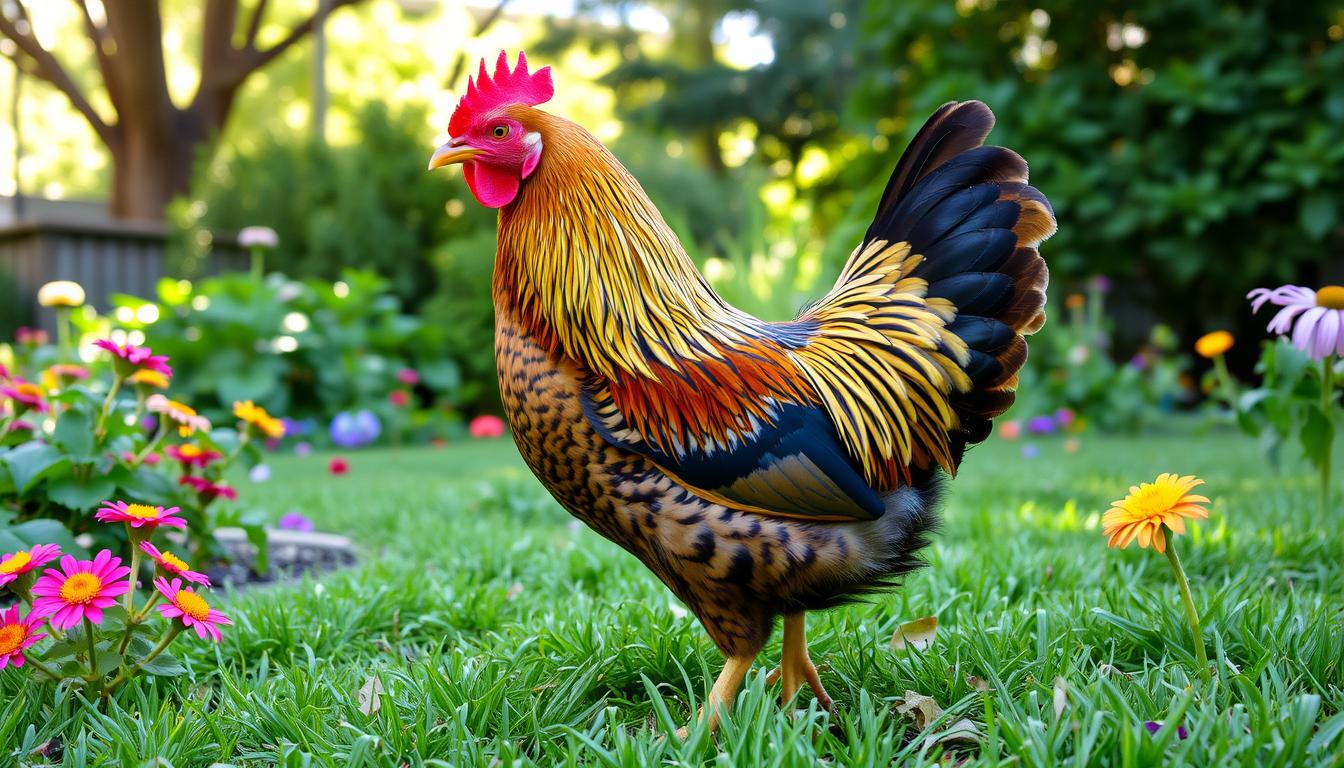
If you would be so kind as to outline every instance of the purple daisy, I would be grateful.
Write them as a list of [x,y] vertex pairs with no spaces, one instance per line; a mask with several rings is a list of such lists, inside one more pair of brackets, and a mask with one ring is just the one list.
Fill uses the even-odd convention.
[[1291,344],[1315,359],[1323,359],[1331,355],[1344,356],[1344,286],[1331,285],[1315,290],[1301,286],[1285,285],[1276,289],[1258,288],[1247,294],[1256,313],[1264,304],[1269,303],[1282,307],[1268,325],[1268,331],[1287,337],[1291,334]]

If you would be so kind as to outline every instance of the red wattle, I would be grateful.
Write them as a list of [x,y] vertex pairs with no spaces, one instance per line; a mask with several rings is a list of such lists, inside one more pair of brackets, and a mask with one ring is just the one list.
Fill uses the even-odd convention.
[[467,162],[464,166],[464,177],[473,195],[481,205],[490,208],[499,208],[511,203],[519,191],[520,180],[516,175],[484,163],[476,162]]

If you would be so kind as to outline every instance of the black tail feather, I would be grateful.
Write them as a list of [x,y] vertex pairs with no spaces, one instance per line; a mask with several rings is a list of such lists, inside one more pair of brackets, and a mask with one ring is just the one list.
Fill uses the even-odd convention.
[[959,458],[966,444],[982,441],[991,432],[990,420],[1011,406],[1018,372],[1027,359],[1025,336],[1039,330],[1045,319],[1043,310],[1048,273],[1035,245],[1055,231],[1054,214],[1045,196],[1029,185],[1026,161],[1009,149],[981,146],[994,124],[994,116],[984,104],[973,101],[943,105],[925,124],[906,151],[890,178],[864,241],[906,242],[925,259],[911,273],[928,282],[927,296],[945,299],[957,308],[957,317],[949,327],[970,349],[963,368],[972,382],[972,391],[954,394],[951,401],[960,425],[953,435],[953,452]]

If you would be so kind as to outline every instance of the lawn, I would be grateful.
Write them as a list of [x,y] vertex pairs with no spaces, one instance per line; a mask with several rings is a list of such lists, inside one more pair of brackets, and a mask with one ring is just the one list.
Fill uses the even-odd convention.
[[[968,765],[1344,765],[1344,553],[1339,519],[1319,520],[1310,473],[1300,467],[1276,476],[1265,465],[1251,440],[1218,432],[1200,437],[1130,439],[1082,437],[1082,450],[1070,456],[1060,440],[1041,442],[1039,458],[1023,459],[1020,444],[995,440],[970,454],[950,495],[944,530],[928,553],[930,565],[880,601],[812,617],[813,656],[840,708],[834,719],[811,708],[791,718],[755,674],[717,738],[695,728],[686,743],[664,735],[689,720],[721,660],[692,617],[632,558],[566,516],[541,490],[505,441],[474,442],[445,448],[356,452],[348,477],[328,477],[324,455],[275,457],[273,479],[244,494],[276,515],[295,509],[360,543],[365,561],[356,569],[288,586],[229,595],[222,607],[236,622],[217,649],[196,642],[182,680],[137,682],[118,694],[107,714],[51,690],[12,670],[0,671],[0,763],[139,766],[155,756],[174,766],[492,765],[919,765],[938,762],[938,752],[895,706],[908,690],[931,697],[947,711],[934,730],[966,717],[981,733],[978,742],[951,742]],[[1179,541],[1221,680],[1206,685],[1193,675],[1188,633],[1166,562],[1150,550],[1108,551],[1099,529],[1100,512],[1129,486],[1164,470],[1207,478],[1213,518]],[[926,652],[893,651],[888,644],[899,623],[936,613],[938,637]],[[360,691],[373,678],[384,690],[372,715],[361,709]],[[1182,740],[1170,728],[1150,737],[1144,721],[1180,723],[1190,734]],[[761,663],[778,659],[777,636]],[[982,694],[966,679],[973,676],[989,684]]]

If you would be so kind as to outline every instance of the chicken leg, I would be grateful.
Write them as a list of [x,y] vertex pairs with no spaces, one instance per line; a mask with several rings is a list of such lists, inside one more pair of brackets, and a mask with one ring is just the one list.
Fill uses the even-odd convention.
[[[712,687],[705,705],[700,711],[698,719],[704,718],[708,712],[710,732],[716,731],[720,720],[720,713],[729,710],[755,658],[754,656],[728,657],[721,672]],[[677,733],[678,737],[684,739],[688,734],[688,727],[683,727]]]
[[809,655],[805,637],[805,614],[800,612],[785,615],[782,655],[780,667],[767,677],[766,684],[772,684],[775,679],[783,678],[783,685],[780,702],[785,704],[793,698],[804,682],[810,687],[819,705],[827,711],[833,710],[833,701],[822,684],[818,672]]

